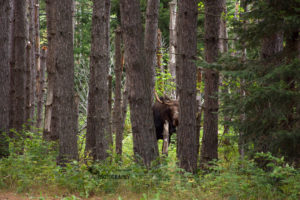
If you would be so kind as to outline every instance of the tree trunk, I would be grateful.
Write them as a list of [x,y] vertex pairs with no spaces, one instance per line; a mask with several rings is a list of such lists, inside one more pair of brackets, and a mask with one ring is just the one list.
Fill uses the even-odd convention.
[[[218,101],[219,73],[216,71],[208,68],[205,72],[205,85],[204,120],[204,129],[202,142],[201,155],[201,164],[204,168],[206,164],[214,159],[218,159],[218,107],[219,109]],[[211,63],[216,62],[218,57],[219,50],[219,40],[220,30],[221,16],[223,9],[222,0],[204,0],[205,8],[205,58],[206,62]]]
[[[147,3],[146,17],[145,28],[144,50],[145,52],[145,60],[146,70],[148,70],[149,75],[145,78],[150,78],[150,80],[145,82],[150,84],[149,87],[151,89],[151,96],[154,101],[154,95],[153,91],[155,84],[155,72],[156,60],[157,40],[158,22],[159,8],[159,4],[160,0],[148,0]],[[154,102],[153,100],[152,105]]]
[[108,6],[107,1],[98,1],[94,0],[93,10],[92,25],[92,41],[91,45],[90,68],[89,96],[88,103],[88,110],[87,133],[86,145],[87,151],[92,155],[95,160],[105,160],[108,156],[107,150],[109,149],[108,142],[109,115],[108,104],[108,86],[107,79],[109,67],[109,42],[107,41],[109,38],[109,33],[108,26],[109,16],[107,10],[111,8]]
[[26,54],[27,36],[28,38],[27,31],[27,17],[26,15],[27,1],[21,1],[13,0],[14,15],[13,20],[13,39],[12,50],[11,73],[11,103],[12,107],[10,111],[11,121],[10,128],[14,128],[15,130],[19,131],[23,129],[23,125],[25,122],[26,95],[25,87],[26,81]]
[[56,72],[55,63],[55,48],[56,42],[55,44],[56,30],[56,21],[55,19],[57,10],[55,8],[55,0],[46,0],[46,6],[47,28],[47,33],[48,47],[46,61],[47,65],[47,78],[48,82],[47,87],[47,96],[46,100],[45,111],[44,128],[43,137],[48,140],[58,140],[59,137],[58,132],[55,132],[51,130],[52,117],[53,101],[53,92],[55,85],[55,76]]
[[47,48],[45,47],[42,48],[41,56],[39,56],[40,63],[39,66],[37,73],[38,76],[37,81],[37,86],[38,84],[37,91],[37,128],[42,128],[42,124],[43,118],[42,118],[44,102],[44,96],[45,78],[46,62]]
[[199,133],[197,133],[196,115],[197,111],[196,92],[197,70],[195,62],[197,51],[197,22],[198,10],[197,1],[193,0],[183,0],[178,3],[177,32],[177,38],[176,59],[177,77],[178,83],[177,83],[179,99],[179,118],[177,136],[177,156],[179,160],[179,166],[187,171],[195,173],[197,169],[197,164],[199,148]]
[[[158,157],[158,150],[155,132],[152,108],[152,94],[153,88],[149,88],[153,86],[153,68],[154,60],[149,59],[155,57],[155,51],[156,37],[152,37],[150,33],[146,33],[146,40],[154,39],[152,40],[154,48],[151,48],[151,42],[146,42],[148,55],[145,54],[143,38],[143,31],[141,19],[140,5],[138,0],[121,0],[120,3],[121,17],[125,48],[125,59],[128,66],[127,72],[129,84],[129,100],[131,112],[131,120],[133,136],[133,140],[134,152],[137,160],[140,157],[145,165],[149,167],[152,161]],[[151,20],[156,20],[152,18],[158,15],[148,13],[152,10],[148,9],[147,16],[151,17]],[[146,25],[146,30],[154,30],[151,28]],[[149,0],[148,5],[154,3],[150,0]],[[152,33],[156,36],[156,30]]]
[[263,38],[262,42],[261,55],[261,59],[267,59],[275,55],[283,50],[283,32],[276,32],[278,33],[274,33]]
[[116,135],[116,152],[118,155],[122,155],[122,142],[123,138],[122,121],[122,104],[121,106],[122,100],[121,94],[122,84],[122,66],[121,45],[121,31],[120,27],[118,27],[115,32],[115,97],[113,115],[113,123],[114,131]]
[[[42,88],[41,83],[44,84],[44,80],[40,80],[45,78],[43,77],[42,79],[42,74],[44,77],[45,69],[44,67],[44,72],[41,72],[40,53],[40,30],[39,32],[40,27],[39,18],[39,0],[35,0],[34,10],[34,14],[35,34],[35,57],[34,59],[36,71],[36,82],[32,85],[35,87],[36,95],[36,102],[37,106],[36,117],[36,127],[38,128],[42,128],[42,112],[43,104],[44,103],[40,104],[41,97],[43,97],[43,91],[44,85]],[[45,64],[47,63],[44,59]],[[44,55],[45,57],[45,53],[44,51]],[[46,66],[47,65],[44,65],[45,68]]]
[[55,74],[55,86],[53,90],[53,106],[51,124],[51,131],[58,133],[59,139],[59,149],[58,164],[64,166],[65,163],[78,158],[77,139],[77,116],[75,107],[74,90],[74,65],[73,44],[72,11],[73,0],[58,1],[53,4],[57,13],[55,20],[56,24],[57,34],[54,40],[57,45],[55,45],[55,50],[56,54],[55,59],[55,69],[58,73]]
[[[239,153],[241,159],[244,159],[246,147],[246,141],[243,130],[242,132],[241,130],[239,133],[238,145],[238,149]],[[247,50],[244,44],[243,45],[241,59],[242,63],[245,63],[247,54]],[[243,8],[243,12],[246,13],[248,9],[247,4],[247,0],[241,0],[240,3],[241,7]],[[245,90],[244,90],[242,86],[244,85],[245,80],[241,80],[240,83],[241,86],[240,93],[242,96],[246,96]],[[240,115],[239,120],[241,121],[245,121],[246,119],[246,114],[244,113]],[[237,18],[238,12],[238,1],[236,4],[235,18]],[[246,29],[247,20],[244,20],[243,25],[244,25],[244,29]],[[239,15],[241,16],[242,14],[240,11]]]
[[113,143],[112,126],[112,76],[110,75],[108,75],[108,116],[109,114],[108,119],[108,144],[110,148],[111,152],[113,152]]
[[26,86],[26,110],[25,119],[27,120],[28,124],[29,125],[33,125],[32,120],[33,120],[35,93],[35,87],[34,89],[35,83],[35,74],[36,76],[35,70],[36,72],[35,65],[35,43],[34,38],[35,34],[34,13],[34,0],[28,0],[28,14],[27,12],[28,20],[28,39],[26,51],[26,71],[27,75]]
[[30,125],[33,125],[35,109],[36,101],[36,64],[35,60],[36,56],[35,45],[36,47],[35,34],[36,31],[35,26],[35,0],[29,0],[29,34],[30,52],[30,58],[26,58],[30,60],[30,70],[30,94],[29,92],[30,101],[27,100],[29,108],[29,115],[28,115],[31,122]]
[[1,96],[0,101],[0,158],[4,157],[8,155],[8,143],[5,136],[8,132],[9,128],[9,124],[10,92],[10,29],[10,15],[11,9],[10,0],[4,0],[0,2],[0,61],[0,92]]
[[177,45],[176,32],[176,20],[177,0],[173,0],[169,3],[170,9],[170,13],[169,32],[170,32],[169,39],[169,62],[168,66],[171,74],[174,80],[175,80],[176,74],[176,62],[175,49]]

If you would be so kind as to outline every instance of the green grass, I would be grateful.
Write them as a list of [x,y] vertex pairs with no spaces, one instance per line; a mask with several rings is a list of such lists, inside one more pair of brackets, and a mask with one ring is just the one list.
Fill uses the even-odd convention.
[[[253,160],[246,159],[242,161],[237,158],[236,149],[227,150],[225,146],[220,148],[220,160],[214,163],[215,167],[211,168],[210,173],[205,173],[201,170],[196,176],[185,172],[176,166],[176,148],[174,144],[170,145],[169,157],[153,164],[153,168],[149,170],[135,163],[132,156],[132,136],[128,133],[124,139],[122,163],[110,162],[110,161],[100,164],[92,164],[86,160],[70,163],[63,169],[56,165],[56,144],[43,141],[38,134],[26,133],[31,136],[24,140],[24,154],[19,154],[20,142],[10,140],[10,156],[0,160],[0,187],[2,191],[12,191],[23,193],[41,194],[40,199],[47,199],[48,196],[57,196],[61,199],[83,199],[87,198],[100,197],[104,199],[139,199],[143,200],[154,199],[239,199],[300,199],[300,171],[292,167],[285,164],[282,158],[276,158],[269,154],[256,154],[260,157],[268,160],[267,171],[258,167]],[[230,157],[229,161],[223,158],[226,151],[229,151]],[[158,146],[161,150],[161,141]]]

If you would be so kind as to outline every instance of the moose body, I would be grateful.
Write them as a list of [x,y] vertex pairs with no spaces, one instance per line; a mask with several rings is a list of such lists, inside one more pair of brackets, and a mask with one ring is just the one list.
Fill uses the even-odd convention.
[[162,139],[163,139],[164,124],[166,120],[167,122],[168,120],[169,128],[169,133],[168,144],[170,144],[170,140],[171,136],[175,131],[176,133],[176,128],[178,125],[178,101],[174,100],[170,100],[169,98],[158,98],[157,96],[157,100],[154,105],[152,109],[153,109],[153,113],[154,121],[156,132],[156,136],[157,140]]

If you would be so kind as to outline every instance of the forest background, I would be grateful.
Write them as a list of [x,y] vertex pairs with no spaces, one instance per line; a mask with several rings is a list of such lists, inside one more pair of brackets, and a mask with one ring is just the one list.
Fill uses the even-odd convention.
[[[299,199],[300,195],[300,113],[299,72],[300,46],[299,34],[300,20],[300,0],[276,1],[229,0],[199,1],[193,9],[197,10],[196,41],[196,57],[193,62],[196,67],[194,72],[196,84],[193,93],[197,107],[191,119],[200,127],[198,142],[201,147],[197,150],[195,167],[185,167],[180,152],[189,150],[178,150],[177,135],[173,135],[167,158],[162,154],[150,164],[145,161],[146,157],[141,156],[144,163],[138,162],[135,156],[130,110],[126,105],[126,60],[121,59],[122,72],[121,79],[117,77],[117,40],[123,40],[119,54],[124,56],[125,36],[118,38],[118,28],[122,26],[119,0],[110,0],[109,27],[107,31],[109,39],[107,72],[109,76],[102,80],[110,82],[107,92],[107,103],[112,120],[105,121],[112,133],[111,138],[107,138],[108,145],[103,154],[96,152],[87,153],[88,110],[91,73],[90,75],[92,40],[92,31],[93,1],[85,0],[77,0],[72,4],[73,14],[69,13],[73,20],[74,42],[74,82],[78,123],[76,145],[76,156],[65,161],[61,156],[58,146],[63,149],[55,136],[47,135],[46,115],[51,70],[45,68],[49,61],[49,32],[51,25],[47,19],[47,1],[28,1],[24,5],[28,27],[28,34],[25,38],[30,41],[30,28],[34,29],[34,13],[38,13],[39,43],[32,43],[40,49],[41,70],[37,71],[40,79],[35,79],[33,75],[27,77],[35,80],[34,85],[45,76],[36,92],[36,102],[31,119],[19,129],[10,125],[10,133],[1,136],[0,185],[2,191],[14,191],[44,199],[50,198],[73,199],[98,198],[109,199],[292,199]],[[155,89],[160,96],[167,95],[176,99],[176,85],[170,69],[170,1],[160,0],[158,8],[158,31],[156,57]],[[117,149],[117,142],[114,125],[113,115],[116,99],[117,81],[121,81],[123,110],[125,109],[122,145],[121,155]],[[215,27],[207,25],[209,16],[218,18],[217,45],[217,53],[213,53],[213,60],[208,60],[207,50],[208,30],[214,31]],[[216,132],[217,141],[208,144],[214,147],[206,156],[203,141],[208,111],[214,116],[210,119],[216,127],[211,136]],[[140,0],[140,10],[144,31],[147,19],[147,3],[152,1]],[[209,89],[209,74],[215,78],[216,94]],[[5,73],[3,66],[1,73],[1,88],[5,94],[8,90],[4,88]],[[217,102],[217,107],[208,108],[209,100]],[[1,129],[8,132],[3,124],[5,118],[1,114]],[[1,55],[6,55],[9,50],[1,47]],[[0,12],[8,14],[3,2]],[[162,141],[158,141],[158,151],[163,147]],[[212,14],[214,6],[218,7],[217,14]],[[198,140],[191,133],[190,140]],[[178,9],[184,4],[181,0],[178,4]],[[23,57],[30,57],[24,50]],[[194,5],[191,1],[187,1],[187,5]],[[11,70],[11,74],[19,72]],[[7,110],[1,106],[1,111]],[[103,160],[98,163],[93,160]],[[17,34],[17,38],[24,37]],[[33,12],[38,7],[38,12]]]

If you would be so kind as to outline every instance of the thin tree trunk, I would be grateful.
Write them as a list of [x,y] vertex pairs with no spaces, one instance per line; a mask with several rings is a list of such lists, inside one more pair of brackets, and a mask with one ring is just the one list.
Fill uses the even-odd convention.
[[1,96],[0,101],[0,158],[4,157],[8,155],[8,142],[6,139],[6,135],[9,129],[9,122],[10,114],[9,116],[10,100],[10,30],[11,32],[10,25],[10,15],[11,9],[10,0],[4,0],[0,2],[0,61],[0,92]]
[[[228,52],[228,37],[226,21],[227,9],[226,4],[226,0],[221,0],[222,5],[224,14],[221,18],[219,38],[219,45],[220,53],[223,54]],[[227,123],[231,121],[231,120],[230,116],[225,115],[223,121],[224,119],[225,124],[224,127],[223,136],[229,133],[229,125],[225,123]],[[224,79],[225,78],[221,76],[220,81],[220,85],[222,85],[222,93],[227,94],[228,94],[228,88],[227,86],[223,84]]]
[[[246,140],[244,134],[244,132],[240,131],[239,133],[238,148],[239,154],[241,159],[244,159],[245,153]],[[246,55],[247,53],[245,45],[243,45],[242,51],[242,55],[241,59],[242,63],[245,63],[246,59]],[[247,6],[247,0],[241,0],[240,5],[241,3],[241,6],[244,10],[245,14],[246,13],[248,9]],[[240,92],[242,96],[245,96],[245,90],[242,89],[242,87],[244,84],[245,80],[241,80],[241,84],[240,82],[241,87]],[[244,113],[240,115],[240,119],[241,121],[245,121],[246,119],[246,114]],[[244,21],[244,29],[246,29],[246,25],[247,21],[245,19]],[[235,19],[238,13],[238,9],[236,9],[236,10]],[[237,5],[238,7],[238,3],[237,1]],[[240,14],[241,16],[241,13]]]
[[176,74],[176,62],[175,49],[177,45],[176,32],[176,20],[177,0],[172,0],[169,4],[170,9],[170,13],[169,32],[170,32],[169,39],[169,62],[168,66],[171,74],[174,80],[175,80]]
[[[36,83],[32,85],[35,87],[36,95],[36,102],[37,106],[36,117],[36,127],[38,128],[42,128],[42,110],[43,104],[38,104],[40,103],[40,99],[43,91],[43,87],[41,87],[41,83],[43,83],[44,85],[44,80],[41,81],[42,77],[40,76],[45,73],[45,69],[44,68],[44,73],[41,73],[42,68],[41,70],[40,55],[40,33],[39,10],[39,0],[35,0],[34,10],[34,14],[35,34],[35,57],[34,59],[36,71]],[[46,66],[47,65],[43,66],[46,67]]]
[[[25,88],[26,94],[26,102],[25,119],[27,124],[25,125],[30,125],[31,116],[31,101],[32,103],[31,94],[31,89],[32,69],[31,67],[32,63],[31,51],[32,47],[30,42],[29,39],[26,48],[26,84]],[[27,127],[28,129],[30,128],[28,127]]]
[[[218,102],[219,75],[220,74],[216,71],[208,68],[205,72],[205,91],[204,114],[204,129],[202,142],[201,153],[201,166],[204,167],[210,161],[214,159],[218,159],[218,111],[219,107]],[[205,8],[205,60],[209,63],[213,63],[217,61],[218,55],[220,50],[219,47],[219,40],[220,30],[221,16],[223,9],[222,4],[222,0],[204,0]]]
[[10,115],[12,120],[11,123],[10,128],[13,128],[19,131],[23,129],[23,125],[25,122],[26,95],[25,87],[26,81],[26,54],[27,36],[28,38],[27,31],[27,17],[26,15],[27,1],[21,1],[13,0],[14,15],[13,26],[13,37],[12,52],[13,52],[12,56],[11,67],[11,96],[12,94],[11,100],[12,106]]
[[195,62],[197,51],[197,20],[198,12],[197,1],[193,0],[178,1],[177,33],[177,44],[176,53],[177,77],[178,83],[177,83],[179,99],[179,118],[177,136],[177,156],[179,160],[179,166],[187,171],[195,173],[197,169],[197,164],[199,149],[199,133],[197,132],[196,115],[197,111],[196,92],[197,70]]
[[41,56],[39,56],[40,64],[39,63],[39,68],[37,72],[38,77],[37,82],[38,85],[37,90],[37,128],[42,128],[43,117],[44,97],[45,78],[46,62],[47,48],[45,47],[42,48]]
[[29,8],[29,41],[31,45],[30,55],[31,63],[30,68],[31,66],[31,70],[30,87],[31,85],[30,92],[30,105],[29,103],[30,109],[29,118],[31,121],[30,125],[33,125],[35,111],[36,101],[36,61],[35,63],[36,53],[35,48],[36,44],[35,37],[36,33],[35,24],[35,0],[29,0],[30,3]]
[[55,59],[56,53],[55,55],[56,46],[55,48],[56,42],[55,44],[56,30],[56,22],[55,18],[57,14],[57,10],[55,8],[55,0],[46,0],[47,29],[47,33],[48,47],[46,60],[47,66],[46,64],[47,70],[47,95],[45,107],[44,129],[44,133],[43,137],[48,140],[58,140],[59,137],[58,132],[55,132],[51,130],[52,119],[53,99],[53,92],[55,85],[55,76],[56,72],[55,63]]
[[[146,30],[155,30],[153,33],[155,37],[149,33],[144,34],[146,35],[145,41],[154,38],[152,41],[146,42],[147,50],[144,49],[143,32],[141,18],[140,5],[138,0],[121,0],[120,3],[121,17],[125,48],[125,59],[128,66],[127,72],[130,90],[129,93],[129,100],[131,112],[131,120],[133,136],[133,143],[136,159],[141,158],[144,164],[149,167],[152,161],[158,157],[158,149],[156,140],[152,109],[153,73],[153,67],[155,55],[156,33],[157,27],[153,29],[146,24]],[[155,21],[154,16],[158,16],[154,13],[150,15],[150,8],[148,8],[147,16],[151,17],[151,20]],[[148,5],[153,3],[153,1],[149,0]],[[153,42],[154,44],[154,48],[150,48]],[[150,53],[146,56],[145,52]],[[154,9],[153,12],[157,12]]]
[[122,66],[121,45],[121,29],[122,28],[118,27],[115,32],[115,97],[113,115],[113,123],[114,131],[116,135],[116,152],[118,155],[122,155],[122,142],[123,138],[122,121],[122,99],[121,95],[122,83]]
[[27,78],[26,83],[26,114],[25,118],[28,123],[28,125],[34,125],[32,124],[34,109],[34,105],[35,91],[34,87],[35,79],[35,64],[34,59],[35,55],[34,50],[35,45],[34,38],[34,0],[28,0],[28,15],[27,13],[28,19],[28,31],[29,35],[28,40],[26,51],[26,74]]
[[108,112],[109,118],[108,116],[109,121],[108,122],[108,144],[110,148],[110,149],[113,153],[113,143],[112,126],[112,76],[110,75],[108,75]]
[[92,25],[92,38],[90,62],[90,76],[89,89],[88,110],[87,133],[87,137],[86,142],[87,152],[91,153],[91,154],[95,160],[105,160],[108,156],[107,150],[108,150],[109,125],[108,94],[108,88],[107,79],[109,67],[109,42],[107,41],[109,38],[109,33],[108,26],[109,16],[107,11],[110,7],[107,1],[98,1],[94,0],[93,10]]

